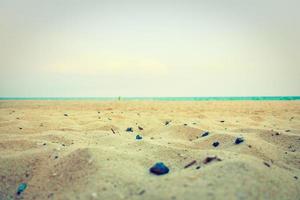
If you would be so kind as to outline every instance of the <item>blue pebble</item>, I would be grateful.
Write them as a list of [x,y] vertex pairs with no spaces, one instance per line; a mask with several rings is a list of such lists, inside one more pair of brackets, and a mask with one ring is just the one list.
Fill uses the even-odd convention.
[[23,183],[19,184],[17,191],[17,195],[19,195],[27,188],[27,184],[26,183]]
[[138,135],[136,135],[136,140],[141,140],[142,138],[142,136]]
[[154,174],[159,175],[167,174],[169,172],[169,168],[168,167],[163,164],[165,163],[159,162],[157,163],[153,166],[150,168],[150,172]]
[[209,135],[209,132],[207,131],[203,133],[201,137],[204,137]]
[[220,143],[217,141],[218,142],[214,142],[212,145],[215,147],[219,146]]
[[245,141],[243,140],[245,139],[238,137],[240,138],[236,138],[235,143],[235,144],[239,144]]

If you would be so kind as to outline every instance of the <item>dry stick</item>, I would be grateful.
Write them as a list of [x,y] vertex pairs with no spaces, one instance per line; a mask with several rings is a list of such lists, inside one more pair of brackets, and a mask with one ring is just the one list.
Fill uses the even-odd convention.
[[115,132],[112,127],[111,130],[113,133],[114,135],[115,133]]
[[185,166],[183,167],[186,168],[187,168],[195,164],[196,162],[196,160],[194,160],[192,161]]

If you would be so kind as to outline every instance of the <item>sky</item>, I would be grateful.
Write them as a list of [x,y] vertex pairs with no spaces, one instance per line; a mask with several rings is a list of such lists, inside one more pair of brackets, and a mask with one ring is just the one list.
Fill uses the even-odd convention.
[[131,97],[166,96],[300,96],[300,0],[146,0],[10,0],[0,0],[0,97],[102,97],[125,96]]

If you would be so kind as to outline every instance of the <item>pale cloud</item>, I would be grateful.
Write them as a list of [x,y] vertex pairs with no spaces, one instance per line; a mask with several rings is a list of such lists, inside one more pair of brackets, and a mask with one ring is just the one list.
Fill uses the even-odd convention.
[[70,58],[65,58],[58,60],[54,61],[47,66],[46,69],[58,73],[65,73],[86,75],[93,74],[124,74],[128,73],[133,74],[137,73],[140,74],[151,74],[162,75],[167,73],[168,69],[167,65],[164,64],[154,59],[144,58],[138,58],[127,56],[109,56],[85,55],[82,55]]

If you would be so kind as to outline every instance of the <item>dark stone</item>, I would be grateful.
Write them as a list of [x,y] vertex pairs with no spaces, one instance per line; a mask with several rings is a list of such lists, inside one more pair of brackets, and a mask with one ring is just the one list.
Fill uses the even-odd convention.
[[220,146],[218,145],[221,144],[217,141],[212,144],[214,147]]
[[143,128],[139,126],[138,127],[139,130],[143,130]]
[[43,143],[44,147],[46,144],[47,143]]
[[185,126],[187,126],[186,122],[184,125]]
[[159,162],[157,163],[153,166],[151,167],[149,171],[154,174],[156,175],[160,175],[167,174],[169,172],[169,168],[168,167],[163,164],[165,163]]
[[297,180],[299,178],[296,176],[293,177]]
[[167,125],[172,121],[167,121],[166,120],[165,125]]
[[64,114],[64,116],[68,116],[68,114]]
[[142,136],[138,135],[136,135],[136,140],[141,140],[142,138]]
[[237,139],[236,137],[235,144],[239,144],[245,141],[244,140],[244,139],[240,137],[238,137]]
[[17,195],[19,195],[27,188],[27,184],[26,183],[23,183],[19,184],[19,185],[17,189]]
[[208,131],[204,132],[201,136],[202,137],[208,136],[209,134],[209,132]]
[[219,122],[223,123],[226,121],[222,120]]
[[132,127],[130,127],[125,130],[128,132],[133,132],[133,131]]
[[58,159],[58,156],[55,156],[54,159]]

